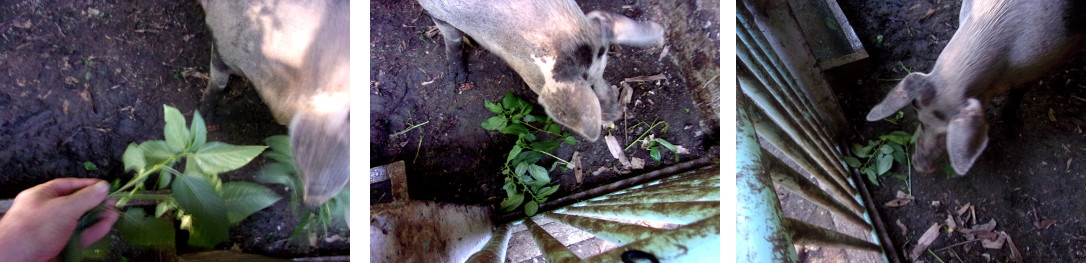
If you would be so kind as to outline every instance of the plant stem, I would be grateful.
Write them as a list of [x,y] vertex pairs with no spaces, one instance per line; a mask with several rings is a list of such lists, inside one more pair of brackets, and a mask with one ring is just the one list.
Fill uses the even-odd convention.
[[569,166],[570,162],[551,154],[544,151],[537,150],[533,148],[529,147],[525,147],[525,149],[526,149],[542,153],[543,154],[556,159]]
[[666,122],[664,121],[659,121],[653,125],[640,136],[635,140],[632,142],[625,148],[622,150],[624,151],[628,150],[631,147],[637,142],[639,141],[657,126],[660,124],[666,124]]
[[402,131],[396,133],[390,136],[393,137],[398,136],[403,134],[418,127],[423,125],[428,124],[429,121],[426,121],[426,122],[412,126]]

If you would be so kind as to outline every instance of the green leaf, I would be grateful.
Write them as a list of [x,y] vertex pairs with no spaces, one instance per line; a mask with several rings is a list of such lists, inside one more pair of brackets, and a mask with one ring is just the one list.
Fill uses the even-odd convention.
[[504,212],[508,212],[513,210],[520,206],[524,202],[524,198],[523,194],[518,193],[512,197],[507,199],[502,202],[500,206],[500,210]]
[[[170,200],[166,201],[159,202],[159,203],[160,204],[156,205],[155,217],[157,218],[162,217],[165,213],[169,211],[177,208],[177,206],[175,200],[174,202],[172,197],[170,197]],[[135,209],[138,210],[140,209]]]
[[849,156],[843,156],[844,160],[849,166],[858,168],[859,167],[862,165],[859,160],[853,157]]
[[525,174],[531,164],[526,162],[519,162],[516,166],[514,170],[515,172],[513,173],[517,176],[520,176]]
[[550,183],[550,179],[545,168],[535,164],[531,164],[528,168],[528,172],[536,181],[541,182],[545,185],[545,184]]
[[[867,177],[871,183],[879,187],[879,183],[876,175],[873,170],[868,169],[866,173]],[[869,168],[871,167],[866,167]]]
[[165,189],[169,185],[172,180],[172,176],[173,175],[168,172],[164,171],[159,174],[158,189]]
[[212,247],[219,243],[229,241],[229,226],[226,208],[223,200],[210,183],[202,176],[189,172],[178,177],[173,184],[171,189],[180,207],[192,215],[192,227],[188,245],[199,247]]
[[518,145],[514,145],[514,146],[507,156],[507,164],[515,158],[522,150],[522,148]]
[[249,162],[263,151],[268,146],[237,146],[219,142],[212,142],[204,145],[193,154],[189,161],[195,161],[196,165],[202,170],[212,174],[216,174],[234,170],[243,166]]
[[571,136],[567,136],[564,138],[564,142],[569,145],[576,145],[577,141],[575,137]]
[[666,148],[672,152],[675,153],[678,151],[676,146],[665,140],[661,138],[655,138],[655,141],[659,143]]
[[863,158],[867,158],[868,154],[868,149],[859,145],[860,144],[853,144],[853,153],[856,157]]
[[202,117],[198,111],[195,111],[193,117],[192,122],[190,127],[190,131],[192,138],[192,148],[198,148],[206,143],[207,136],[207,131],[205,123]]
[[900,145],[896,144],[893,144],[890,146],[894,148],[892,155],[895,161],[902,164],[902,165],[906,165],[907,161],[904,148]]
[[525,205],[525,212],[526,216],[534,216],[538,211],[538,204],[536,201],[532,200],[533,201],[528,201]]
[[223,183],[223,199],[227,213],[227,217],[231,225],[235,225],[250,215],[267,207],[273,204],[281,198],[278,194],[264,186],[253,183],[242,181]]
[[170,248],[175,247],[174,243],[175,237],[175,230],[172,223],[167,219],[161,219],[147,216],[142,209],[129,209],[123,212],[116,227],[119,231],[120,237],[128,244],[145,247]]
[[899,131],[895,131],[888,134],[880,136],[879,139],[887,140],[899,145],[907,145],[911,137],[910,134]]
[[549,186],[542,189],[538,195],[542,197],[550,196],[559,190],[559,188],[556,184],[555,186]]
[[143,151],[134,143],[130,143],[129,145],[123,154],[122,158],[124,165],[126,171],[136,171],[137,173],[141,173],[144,171],[146,164],[144,157]]
[[502,106],[506,109],[517,109],[518,107],[516,100],[517,99],[513,93],[509,91],[503,98],[502,102]]
[[530,133],[530,131],[524,126],[520,124],[516,123],[513,123],[498,129],[500,133],[515,135],[519,134]]
[[556,124],[551,124],[548,130],[551,133],[555,134],[559,134],[561,133],[560,126]]
[[275,135],[269,137],[265,139],[265,144],[271,148],[270,152],[274,152],[286,154],[291,154],[291,149],[289,136],[285,135]]
[[151,140],[143,142],[138,146],[143,152],[145,156],[146,160],[152,163],[161,163],[171,158],[180,153],[180,151],[172,151],[165,141],[161,140]]
[[540,141],[534,142],[530,144],[532,148],[539,151],[548,152],[554,152],[560,146],[561,142],[556,140],[548,140],[546,141]]
[[883,144],[879,149],[882,154],[889,154],[893,152],[893,148],[887,144]]
[[532,164],[537,163],[544,155],[538,151],[530,150],[528,151],[523,151],[519,154],[517,158],[514,159],[514,163],[525,162]]
[[295,170],[282,163],[270,163],[261,168],[255,177],[255,181],[266,184],[281,184],[294,189],[295,186],[293,182],[291,174],[295,174]]
[[535,122],[536,120],[535,116],[533,115],[528,114],[523,117],[523,121],[527,123]]
[[97,170],[97,166],[92,162],[88,161],[85,161],[83,164],[84,169],[87,171],[93,171]]
[[661,154],[658,148],[654,146],[650,148],[650,156],[653,160],[658,162],[661,158]]
[[498,116],[494,116],[488,119],[481,124],[481,127],[487,130],[500,130],[506,128],[508,121],[504,116],[500,115]]
[[877,161],[877,169],[875,174],[877,175],[881,175],[886,173],[886,172],[890,170],[891,166],[892,166],[893,160],[892,156],[888,154],[884,154],[879,157]]
[[502,106],[491,102],[488,100],[484,100],[484,104],[485,108],[495,114],[502,114],[503,112]]
[[164,105],[165,120],[166,124],[164,130],[164,138],[171,150],[178,152],[185,150],[191,142],[191,138],[189,133],[189,129],[185,127],[186,121],[182,114],[175,108],[165,105]]
[[506,176],[506,180],[504,186],[503,184],[503,189],[507,192],[507,197],[511,197],[517,194],[517,189],[515,184],[511,178]]

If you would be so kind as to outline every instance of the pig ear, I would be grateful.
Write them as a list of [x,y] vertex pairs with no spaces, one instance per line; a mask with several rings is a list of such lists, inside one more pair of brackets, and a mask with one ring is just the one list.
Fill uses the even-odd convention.
[[985,148],[988,142],[987,131],[987,126],[984,119],[984,112],[978,100],[974,98],[969,98],[965,107],[961,109],[957,115],[949,122],[947,130],[947,148],[952,166],[959,175],[963,175],[968,171]]
[[909,90],[925,87],[928,85],[918,85],[918,82],[923,82],[926,75],[919,73],[912,73],[908,75],[891,90],[885,98],[870,111],[866,118],[869,121],[876,121],[888,117],[910,103],[914,98],[909,94],[915,94]]
[[608,12],[596,10],[591,12],[586,15],[589,19],[597,23],[603,29],[605,37],[610,42],[624,45],[640,47],[649,47],[663,44],[664,40],[663,34],[665,29],[660,25],[650,21],[642,22],[631,19],[624,16]]
[[565,83],[546,83],[540,93],[539,102],[543,107],[546,113],[559,123],[591,142],[597,141],[601,128],[601,110],[599,101],[591,89],[586,85],[580,85]]

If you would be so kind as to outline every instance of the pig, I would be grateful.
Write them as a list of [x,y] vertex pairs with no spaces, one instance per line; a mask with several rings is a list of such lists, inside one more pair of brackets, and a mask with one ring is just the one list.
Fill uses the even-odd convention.
[[867,121],[876,121],[889,116],[910,103],[915,108],[920,121],[913,160],[914,167],[919,173],[934,173],[936,161],[947,151],[952,167],[958,175],[965,175],[986,147],[988,140],[984,108],[993,97],[1017,88],[1023,88],[1046,74],[1083,46],[1086,21],[1082,18],[1086,11],[1086,2],[1073,0],[1033,1],[1017,0],[965,0],[959,16],[959,28],[940,55],[930,73],[913,72],[909,74],[892,89],[882,102],[873,107],[866,117]]
[[201,110],[210,116],[214,113],[215,99],[226,85],[231,74],[241,75],[249,79],[271,111],[278,123],[288,126],[294,164],[303,182],[303,203],[310,207],[317,207],[337,194],[349,182],[349,134],[350,118],[349,3],[345,0],[317,1],[293,0],[200,0],[214,41],[212,46],[209,83],[203,94]]
[[552,119],[592,142],[597,141],[603,124],[619,119],[622,111],[616,95],[602,76],[607,62],[606,53],[611,43],[640,47],[662,46],[664,28],[655,22],[641,22],[609,12],[595,11],[585,14],[573,0],[520,0],[498,1],[472,0],[417,0],[429,14],[444,38],[446,56],[449,61],[448,70],[454,84],[464,83],[467,75],[461,45],[465,34],[487,50],[501,58],[517,73],[538,96],[538,102]]

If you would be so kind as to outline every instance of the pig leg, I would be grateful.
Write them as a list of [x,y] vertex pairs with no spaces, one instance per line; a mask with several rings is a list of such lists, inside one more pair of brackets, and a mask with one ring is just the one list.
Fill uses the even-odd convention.
[[465,60],[467,56],[464,56],[462,46],[464,34],[462,32],[446,22],[433,17],[433,20],[443,36],[445,45],[445,50],[448,61],[446,72],[452,80],[454,89],[458,89],[460,84],[467,82],[467,73]]
[[215,109],[217,99],[222,90],[225,89],[232,71],[221,59],[221,58],[213,43],[209,68],[210,74],[209,84],[204,91],[201,100],[201,105],[199,110],[206,121],[211,119]]
[[[1000,112],[1000,120],[1010,125],[1019,126],[1022,124],[1021,120],[1018,116],[1018,111],[1024,98],[1027,89],[1023,89],[1014,89],[1010,91]],[[1006,130],[1010,132],[1010,129]]]

